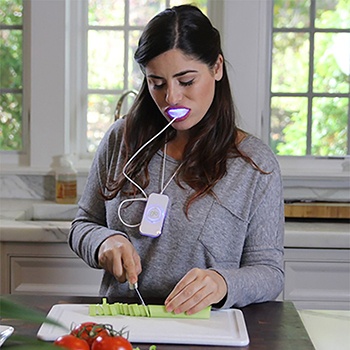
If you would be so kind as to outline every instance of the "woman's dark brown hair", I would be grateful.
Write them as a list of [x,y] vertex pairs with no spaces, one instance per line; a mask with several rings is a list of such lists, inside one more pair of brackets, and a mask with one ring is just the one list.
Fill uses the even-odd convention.
[[[223,78],[216,82],[214,99],[208,111],[199,123],[190,129],[190,136],[183,155],[182,165],[177,174],[176,180],[178,184],[187,183],[194,191],[186,203],[186,213],[189,206],[196,198],[209,194],[214,194],[212,190],[216,183],[226,174],[228,158],[237,157],[242,157],[257,168],[254,162],[239,151],[236,143],[238,131],[235,112],[225,62],[223,62]],[[191,5],[183,5],[167,9],[156,16],[149,22],[140,38],[138,47],[134,56],[142,71],[152,59],[165,52],[172,49],[181,50],[184,54],[205,64],[212,69],[217,61],[218,57],[222,53],[219,32],[214,28],[209,20],[198,8]],[[125,162],[145,143],[168,123],[154,102],[148,90],[145,78],[142,86],[129,113],[126,118],[126,125],[124,133],[124,148]],[[160,135],[151,143],[132,161],[127,170],[128,175],[142,187],[146,188],[149,182],[148,165],[151,159],[157,151],[163,147],[165,142],[174,138],[176,131],[170,126],[165,133]],[[112,199],[123,187],[127,181],[122,174],[116,181],[108,183],[107,187]],[[136,194],[138,189],[134,188]]]

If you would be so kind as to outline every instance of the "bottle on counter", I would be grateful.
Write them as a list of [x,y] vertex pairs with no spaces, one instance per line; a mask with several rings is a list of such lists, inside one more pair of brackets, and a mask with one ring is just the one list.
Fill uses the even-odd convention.
[[63,155],[58,158],[58,162],[55,168],[56,192],[56,202],[62,204],[75,204],[77,200],[77,172],[74,167],[72,162],[69,158],[69,155]]

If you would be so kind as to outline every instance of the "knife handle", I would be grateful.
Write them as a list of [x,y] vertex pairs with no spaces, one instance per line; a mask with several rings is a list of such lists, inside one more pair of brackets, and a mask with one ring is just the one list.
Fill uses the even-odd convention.
[[129,282],[129,288],[130,290],[134,290],[138,288],[138,283],[137,282],[133,284],[132,285],[129,281],[128,284]]

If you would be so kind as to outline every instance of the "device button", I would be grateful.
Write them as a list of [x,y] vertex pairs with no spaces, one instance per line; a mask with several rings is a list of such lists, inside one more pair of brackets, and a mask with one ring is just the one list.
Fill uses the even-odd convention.
[[160,220],[162,216],[162,212],[160,208],[158,207],[152,207],[148,209],[147,215],[148,219],[153,222]]

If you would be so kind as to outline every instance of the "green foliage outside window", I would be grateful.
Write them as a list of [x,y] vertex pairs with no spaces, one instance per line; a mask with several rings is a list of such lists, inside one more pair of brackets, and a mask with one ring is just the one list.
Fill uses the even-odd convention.
[[22,4],[22,0],[1,0],[0,15],[0,150],[14,151],[18,151],[22,149],[22,36],[22,13],[23,9]]

